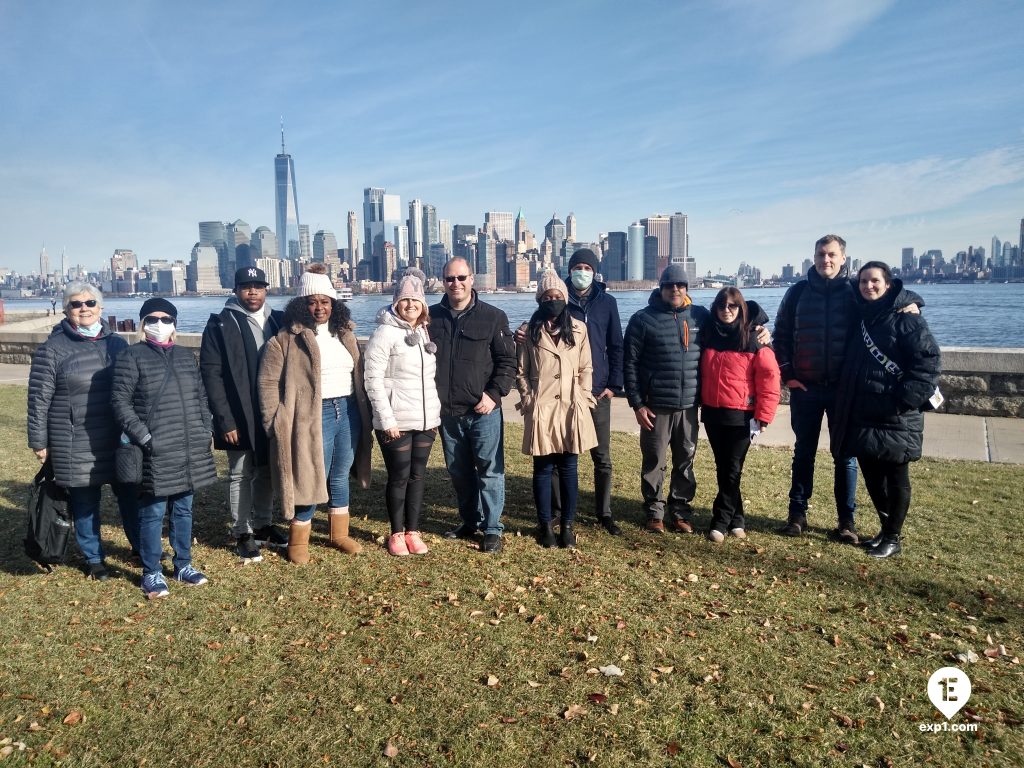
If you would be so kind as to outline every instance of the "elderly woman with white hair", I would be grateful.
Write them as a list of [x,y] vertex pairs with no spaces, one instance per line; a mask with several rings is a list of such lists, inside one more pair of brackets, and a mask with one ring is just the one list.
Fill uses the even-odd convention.
[[289,525],[288,559],[299,566],[309,562],[308,544],[316,505],[328,502],[329,545],[351,555],[361,551],[361,545],[350,536],[350,471],[355,464],[357,479],[364,489],[369,486],[371,450],[368,407],[363,385],[362,362],[349,310],[339,298],[323,264],[312,264],[301,277],[296,297],[285,308],[282,330],[266,344],[258,377],[261,416],[268,437],[273,482]]
[[112,377],[115,360],[129,345],[102,320],[103,296],[99,289],[88,283],[73,281],[65,287],[63,295],[64,317],[33,355],[28,392],[28,443],[41,463],[51,462],[56,482],[68,490],[77,543],[85,560],[85,571],[89,578],[104,580],[108,578],[101,541],[101,486],[110,484],[116,495],[126,535],[134,552],[138,550],[136,488],[115,483],[114,455],[121,434],[111,406]]

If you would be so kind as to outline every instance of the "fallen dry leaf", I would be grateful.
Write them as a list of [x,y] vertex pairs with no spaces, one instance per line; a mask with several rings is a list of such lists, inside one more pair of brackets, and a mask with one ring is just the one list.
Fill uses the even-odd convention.
[[674,666],[658,666],[653,669],[662,674],[672,674],[674,670]]
[[587,698],[592,703],[598,704],[602,704],[606,702],[608,697],[606,694],[600,693],[590,693]]
[[619,708],[619,704],[615,703],[609,705],[608,710],[611,715],[617,715]]
[[389,758],[393,758],[397,756],[399,752],[398,748],[393,742],[389,741],[386,745],[383,750],[383,756]]
[[63,724],[68,725],[76,725],[84,721],[84,717],[80,711],[72,710],[63,720]]
[[618,666],[614,665],[608,665],[606,666],[602,666],[598,668],[601,673],[608,677],[614,676],[619,677],[623,676],[623,672]]
[[493,687],[499,685],[499,679],[495,676],[489,675],[486,680],[486,685],[489,687]]
[[565,720],[569,720],[584,716],[588,714],[588,710],[580,705],[574,704],[568,707],[563,713],[563,717]]
[[741,763],[737,760],[731,756],[727,756],[726,759],[729,768],[742,768]]
[[528,680],[527,683],[531,688],[536,688],[540,687],[541,683],[532,680]]

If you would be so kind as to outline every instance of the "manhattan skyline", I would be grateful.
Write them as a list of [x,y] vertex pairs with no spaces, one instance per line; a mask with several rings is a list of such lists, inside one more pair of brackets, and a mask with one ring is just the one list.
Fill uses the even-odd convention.
[[53,259],[66,246],[68,264],[92,267],[109,259],[115,248],[131,248],[143,259],[188,259],[198,221],[243,219],[256,226],[275,226],[274,189],[267,158],[278,150],[281,114],[301,187],[302,224],[345,233],[349,209],[362,213],[362,189],[374,186],[437,206],[437,217],[480,227],[485,211],[524,211],[534,230],[554,212],[575,212],[583,242],[657,212],[687,212],[691,253],[702,273],[734,270],[741,260],[770,274],[809,256],[816,238],[833,230],[847,238],[851,257],[897,263],[902,247],[955,251],[1015,237],[1024,198],[1024,67],[1012,31],[1024,23],[1024,7],[1013,1],[943,7],[920,3],[762,3],[728,0],[709,4],[524,3],[483,13],[475,3],[447,3],[443,13],[386,1],[370,10],[300,2],[285,29],[267,2],[174,8],[155,3],[114,3],[101,12],[74,4],[0,4],[0,19],[11,40],[0,53],[0,80],[7,96],[0,132],[10,157],[0,172],[0,266],[32,273],[44,242]]

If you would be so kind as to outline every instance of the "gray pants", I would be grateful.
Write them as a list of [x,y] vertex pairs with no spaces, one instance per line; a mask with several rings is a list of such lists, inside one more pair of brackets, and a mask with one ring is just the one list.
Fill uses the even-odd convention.
[[232,524],[231,533],[236,537],[249,534],[272,523],[274,497],[269,464],[257,468],[254,451],[228,451],[229,501]]
[[648,519],[663,520],[665,516],[665,504],[662,500],[661,493],[664,482],[669,446],[672,453],[672,468],[667,503],[669,513],[677,519],[689,521],[692,511],[691,503],[696,493],[696,483],[693,469],[698,433],[698,407],[682,410],[655,411],[654,430],[640,430],[640,445],[642,456],[641,479],[641,490]]

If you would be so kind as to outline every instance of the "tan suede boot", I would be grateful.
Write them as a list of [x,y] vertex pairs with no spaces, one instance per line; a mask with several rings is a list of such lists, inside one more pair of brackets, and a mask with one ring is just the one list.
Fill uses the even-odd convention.
[[308,545],[311,532],[311,522],[298,522],[293,520],[289,527],[289,539],[287,547],[287,554],[290,562],[297,565],[306,565],[309,561]]
[[329,525],[329,535],[330,545],[348,554],[357,554],[362,551],[362,546],[349,536],[349,530],[350,516],[348,507],[331,508],[328,515]]

